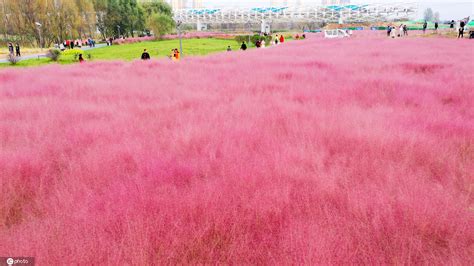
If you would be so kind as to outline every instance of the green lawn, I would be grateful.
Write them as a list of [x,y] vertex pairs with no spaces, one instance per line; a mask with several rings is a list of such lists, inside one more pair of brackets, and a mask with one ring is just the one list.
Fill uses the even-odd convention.
[[[130,44],[122,45],[116,45],[94,49],[88,51],[84,51],[84,58],[88,61],[88,54],[92,55],[92,60],[130,60],[139,59],[144,49],[147,49],[152,59],[157,58],[163,58],[169,56],[173,48],[179,48],[179,40],[165,40],[161,41],[153,41]],[[238,50],[241,46],[234,40],[230,40],[207,38],[205,39],[183,39],[183,52],[184,56],[201,55],[205,55],[216,52],[225,52],[229,44],[233,50]],[[31,59],[20,61],[15,67],[35,66],[53,63],[52,61],[47,58],[43,58],[39,59]],[[62,56],[58,63],[63,64],[69,64],[75,62],[72,55],[67,56]],[[10,66],[10,63],[0,63],[0,68]]]
[[[126,45],[116,45],[109,47],[100,48],[92,50],[88,53],[92,54],[93,59],[117,59],[128,60],[139,59],[144,49],[147,49],[152,58],[156,58],[169,56],[171,53],[171,49],[178,48],[179,50],[179,40],[165,40],[161,41],[155,41],[138,43]],[[226,51],[228,45],[230,45],[234,51],[241,48],[235,40],[227,40],[207,38],[205,39],[183,39],[183,50],[184,56],[189,55],[204,55],[215,52],[221,52]]]

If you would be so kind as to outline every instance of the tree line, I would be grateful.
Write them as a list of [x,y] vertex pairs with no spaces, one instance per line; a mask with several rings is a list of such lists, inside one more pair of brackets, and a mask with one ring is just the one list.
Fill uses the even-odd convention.
[[171,7],[162,0],[139,1],[135,0],[0,0],[0,18],[4,18],[0,25],[0,32],[3,36],[3,42],[19,42],[25,44],[36,44],[42,46],[48,46],[54,43],[60,43],[66,39],[105,38],[124,36],[129,37],[148,35],[152,31],[157,35],[165,34],[173,30],[174,26]]

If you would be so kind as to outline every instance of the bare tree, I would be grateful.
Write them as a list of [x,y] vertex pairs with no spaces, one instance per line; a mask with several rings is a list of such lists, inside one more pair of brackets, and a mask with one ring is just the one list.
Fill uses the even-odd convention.
[[427,8],[424,12],[424,20],[427,21],[432,21],[433,19],[433,10],[431,8]]

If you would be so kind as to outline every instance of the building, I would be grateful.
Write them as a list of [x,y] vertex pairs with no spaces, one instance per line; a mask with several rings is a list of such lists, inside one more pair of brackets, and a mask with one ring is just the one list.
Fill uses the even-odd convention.
[[176,10],[177,9],[181,9],[186,8],[187,4],[186,2],[188,2],[185,0],[167,0],[166,2],[170,4],[172,8],[172,9]]
[[321,3],[323,5],[343,5],[350,4],[350,0],[322,0]]
[[303,1],[301,0],[272,0],[271,2],[270,0],[270,5],[273,6],[301,6]]
[[203,0],[167,0],[166,2],[171,5],[172,8],[176,10],[177,9],[181,9],[190,8],[197,9],[204,8],[203,4]]
[[201,0],[193,0],[192,3],[192,8],[197,9],[203,8],[203,1]]

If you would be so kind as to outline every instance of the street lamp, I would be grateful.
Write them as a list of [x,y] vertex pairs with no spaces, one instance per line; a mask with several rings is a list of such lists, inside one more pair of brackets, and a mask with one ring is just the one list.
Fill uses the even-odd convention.
[[247,21],[248,30],[249,32],[248,41],[248,45],[250,48],[251,38],[252,33],[251,30],[251,24],[250,19],[249,21]]
[[37,27],[39,35],[40,40],[40,44],[41,52],[43,52],[43,47],[42,32],[41,30],[42,24],[38,22],[35,22],[35,24]]
[[182,21],[177,21],[176,26],[178,33],[180,48],[180,53],[182,57],[183,55],[183,49],[182,44],[181,29]]

